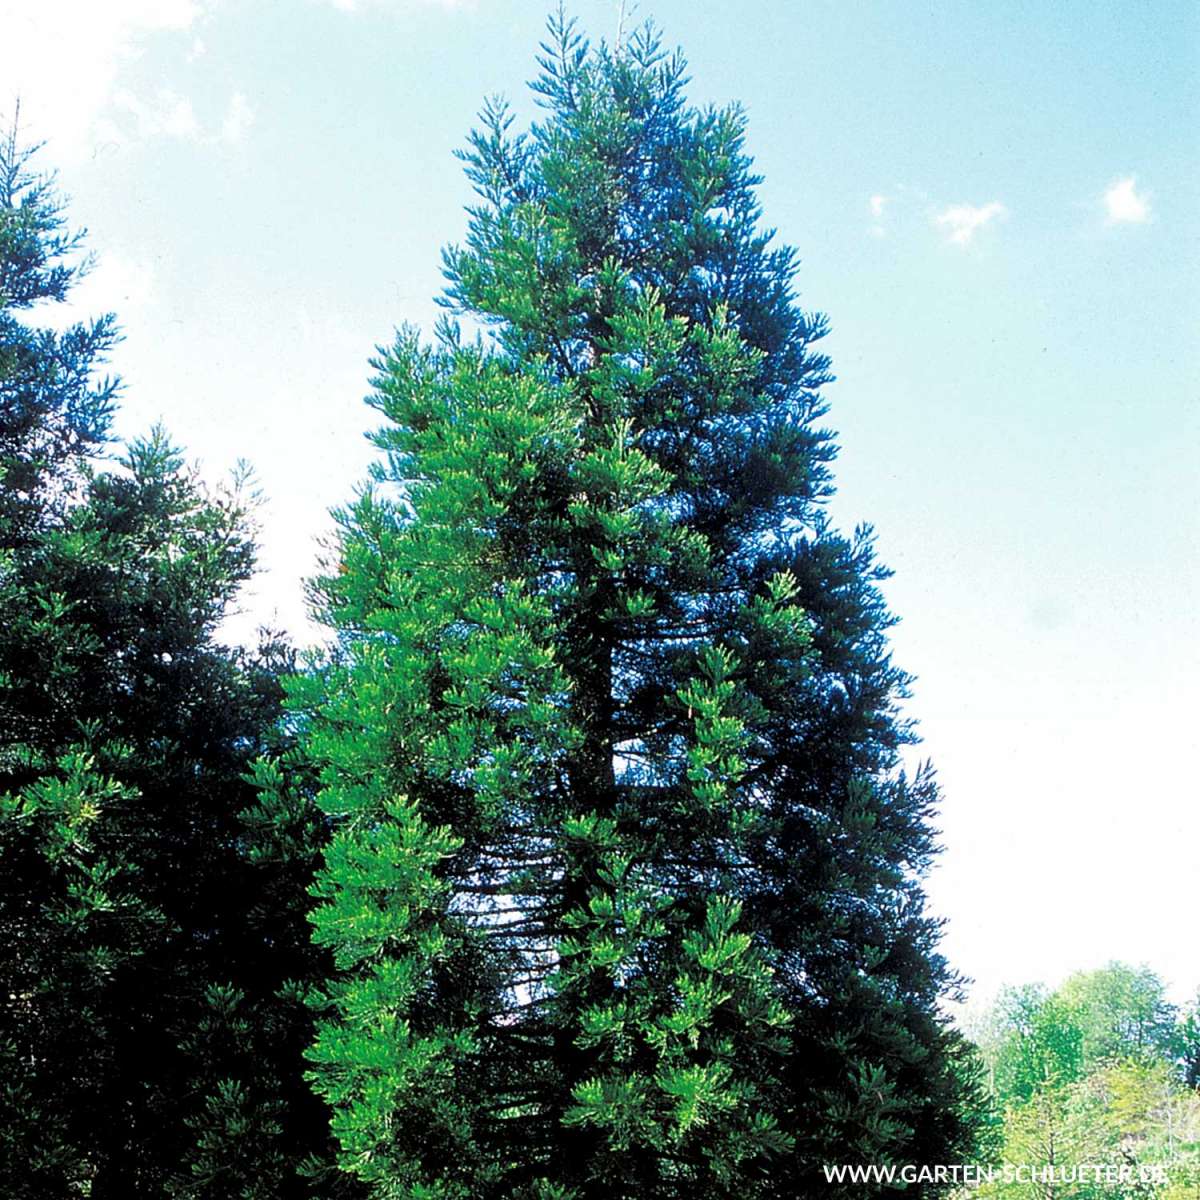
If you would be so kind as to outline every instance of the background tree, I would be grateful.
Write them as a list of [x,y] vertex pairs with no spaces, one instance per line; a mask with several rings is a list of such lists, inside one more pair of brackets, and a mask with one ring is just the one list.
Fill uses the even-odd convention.
[[795,256],[762,228],[740,110],[694,110],[684,102],[684,65],[645,30],[617,52],[590,48],[559,18],[534,85],[546,118],[521,136],[503,105],[490,103],[463,159],[479,195],[464,246],[446,252],[447,307],[487,330],[472,344],[446,321],[433,348],[406,331],[378,358],[373,405],[385,416],[376,481],[342,517],[338,558],[315,590],[339,644],[327,665],[290,685],[327,814],[338,826],[316,884],[315,936],[336,958],[311,1059],[315,1086],[334,1108],[342,1164],[382,1197],[657,1197],[808,1194],[822,1161],[954,1162],[968,1154],[975,1117],[969,1051],[937,1011],[952,984],[918,882],[935,850],[929,819],[938,793],[930,770],[904,775],[897,756],[912,734],[897,710],[908,680],[888,659],[886,610],[868,531],[840,536],[822,515],[834,445],[821,421],[829,362],[815,349],[826,324],[794,299]]
[[1076,1004],[1058,994],[1051,995],[1042,986],[1032,985],[1008,990],[1000,996],[993,1021],[992,1045],[985,1044],[994,1087],[1002,1096],[1029,1100],[1040,1088],[1070,1084],[1081,1076],[1085,1067],[1083,1019]]
[[1200,1089],[1200,992],[1187,1008],[1180,1023],[1180,1056],[1183,1067],[1185,1080],[1190,1087]]
[[[89,731],[76,727],[65,745],[50,746],[47,709],[61,708],[61,692],[71,686],[69,671],[55,676],[59,620],[66,602],[60,591],[35,597],[22,578],[38,554],[37,537],[62,518],[64,505],[80,484],[86,454],[105,443],[116,384],[96,379],[96,368],[118,336],[111,314],[59,333],[31,325],[23,316],[40,303],[62,302],[85,265],[78,257],[82,235],[68,233],[51,180],[32,172],[30,161],[35,149],[20,145],[16,119],[0,146],[0,593],[5,644],[0,664],[0,794],[4,794],[0,827],[3,839],[3,1025],[0,1029],[4,1112],[0,1127],[3,1178],[15,1195],[45,1195],[51,1178],[67,1179],[82,1169],[55,1106],[61,1081],[46,1079],[46,1058],[37,1053],[51,1035],[87,1041],[92,1014],[86,1006],[74,1011],[60,988],[36,996],[46,956],[65,973],[86,978],[92,966],[85,959],[68,964],[67,947],[54,942],[59,958],[46,954],[45,933],[69,925],[73,914],[40,907],[48,874],[73,875],[57,899],[87,889],[89,872],[103,877],[105,865],[85,863],[86,823],[71,817],[127,800],[127,791],[100,770],[85,744]],[[15,828],[34,807],[62,814],[43,822],[41,838],[14,839]],[[23,803],[16,794],[30,788],[42,790]],[[50,1085],[36,1097],[38,1075]],[[108,961],[119,952],[110,948],[99,956]]]
[[[1037,986],[1014,989],[1002,996],[992,1016],[991,1033],[980,1042],[1003,1121],[1001,1145],[993,1161],[1068,1168],[1090,1163],[1167,1168],[1167,1180],[1122,1187],[1121,1194],[1169,1200],[1195,1195],[1200,1182],[1200,1099],[1179,1046],[1186,1043],[1189,1022],[1166,1001],[1163,983],[1151,970],[1113,963],[1100,970],[1075,974],[1053,993]],[[979,1190],[981,1195],[1008,1198],[1055,1196],[1083,1199],[1113,1195],[1112,1182],[1091,1179],[1070,1184],[992,1182]]]
[[1147,967],[1136,969],[1120,963],[1112,963],[1103,969],[1074,974],[1058,990],[1062,1003],[1074,1010],[1081,1033],[1081,1052],[1085,1060],[1093,1062],[1118,1056],[1143,1055],[1149,1058],[1171,1058],[1175,1053],[1179,1035],[1177,1010],[1168,1002],[1163,982]]
[[83,457],[106,441],[117,385],[114,379],[97,376],[97,368],[118,338],[114,314],[105,314],[89,322],[72,324],[61,332],[28,324],[20,316],[40,304],[62,302],[89,264],[81,252],[85,231],[68,232],[52,178],[34,173],[30,162],[38,147],[21,144],[17,118],[0,144],[0,529],[5,551],[31,532],[69,493],[70,481]]
[[248,774],[258,755],[286,750],[277,677],[291,657],[277,642],[251,654],[221,645],[216,630],[255,562],[245,479],[209,492],[160,431],[131,444],[108,470],[91,461],[105,447],[116,385],[95,375],[117,332],[111,315],[57,334],[28,323],[37,302],[61,302],[79,273],[80,236],[67,233],[51,180],[36,176],[14,133],[0,148],[0,612],[0,1001],[0,1193],[22,1197],[283,1197],[305,1192],[296,1165],[327,1138],[320,1106],[302,1089],[300,1049],[307,1029],[304,1006],[279,994],[290,976],[312,970],[313,951],[299,935],[313,851],[276,821],[268,840],[254,816],[265,804]]

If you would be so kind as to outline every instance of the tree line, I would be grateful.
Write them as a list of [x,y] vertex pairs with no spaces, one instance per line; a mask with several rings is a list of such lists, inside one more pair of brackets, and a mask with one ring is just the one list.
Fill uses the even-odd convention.
[[972,1030],[986,1071],[991,1108],[984,1140],[993,1161],[1014,1164],[1056,1165],[1062,1170],[1089,1164],[1128,1168],[1135,1183],[1116,1190],[1106,1179],[1090,1178],[1065,1186],[997,1181],[979,1188],[979,1195],[1007,1200],[1055,1195],[1090,1200],[1115,1194],[1173,1200],[1196,1196],[1200,1190],[1200,1000],[1181,1008],[1169,1002],[1162,980],[1149,969],[1114,963],[1102,969],[1074,974],[1053,991],[1037,984],[1006,989]]

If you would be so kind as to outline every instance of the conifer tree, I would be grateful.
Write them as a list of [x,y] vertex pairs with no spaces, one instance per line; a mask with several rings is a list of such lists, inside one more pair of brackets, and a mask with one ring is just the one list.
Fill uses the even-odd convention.
[[[100,770],[84,744],[90,730],[75,728],[66,745],[47,733],[73,681],[69,670],[56,671],[60,658],[59,624],[67,601],[59,589],[34,594],[23,578],[46,530],[61,520],[65,505],[80,485],[85,456],[106,442],[116,383],[98,379],[97,369],[118,337],[112,315],[59,332],[34,326],[27,317],[38,305],[63,301],[86,265],[79,255],[83,234],[68,232],[51,178],[34,174],[30,162],[37,148],[20,144],[16,118],[0,146],[0,607],[4,645],[0,660],[0,922],[3,987],[0,1000],[0,1178],[14,1197],[48,1195],[56,1184],[64,1193],[79,1164],[56,1102],[62,1096],[62,1079],[51,1079],[46,1055],[37,1053],[53,1035],[86,1046],[94,1014],[90,1006],[68,1000],[67,976],[79,980],[101,964],[46,934],[71,925],[66,896],[106,888],[104,865],[82,861],[78,815],[121,802],[127,793]],[[45,891],[54,875],[64,882],[57,910]],[[32,836],[32,809],[48,815],[38,836]],[[41,998],[35,994],[46,976],[54,981]],[[31,834],[18,840],[12,834],[21,822]],[[97,959],[109,959],[107,948],[95,946]],[[35,1075],[48,1085],[37,1094]]]
[[[886,611],[869,531],[841,536],[824,516],[834,447],[820,390],[832,377],[818,347],[826,322],[796,302],[796,258],[762,227],[741,110],[689,107],[682,63],[647,29],[618,49],[590,49],[562,18],[553,22],[534,89],[546,113],[523,135],[503,103],[489,103],[462,159],[478,195],[464,245],[445,252],[447,317],[433,346],[406,329],[374,363],[381,461],[373,481],[341,517],[337,557],[315,590],[337,645],[326,664],[289,684],[334,833],[315,885],[314,936],[338,965],[322,994],[311,1079],[332,1107],[343,1168],[371,1185],[373,1197],[451,1200],[836,1196],[819,1172],[821,1162],[952,1162],[969,1153],[974,1088],[967,1051],[936,1009],[954,980],[936,949],[937,923],[924,912],[920,879],[935,849],[930,817],[938,792],[930,770],[904,775],[897,754],[912,735],[899,710],[908,678],[888,659]],[[484,330],[464,338],[454,315]]]
[[0,1193],[11,1200],[187,1198],[191,1200],[270,1200],[309,1194],[297,1168],[329,1140],[325,1112],[300,1079],[308,1015],[296,992],[319,967],[304,932],[305,892],[321,827],[310,802],[274,800],[257,785],[285,774],[288,736],[278,728],[281,674],[291,653],[276,641],[251,654],[221,645],[216,628],[253,566],[255,553],[245,481],[215,492],[205,488],[161,430],[134,442],[104,470],[92,459],[104,452],[117,384],[97,374],[118,333],[111,315],[58,333],[36,326],[37,304],[64,300],[80,269],[81,236],[67,232],[52,179],[36,175],[14,132],[0,147],[0,817]]
[[0,145],[0,539],[0,547],[7,551],[68,494],[68,479],[84,455],[104,444],[110,424],[117,383],[96,373],[118,336],[113,313],[72,325],[62,332],[30,325],[19,316],[40,304],[61,302],[89,265],[81,250],[86,231],[68,231],[52,178],[35,173],[30,162],[39,148],[21,143],[17,117]]

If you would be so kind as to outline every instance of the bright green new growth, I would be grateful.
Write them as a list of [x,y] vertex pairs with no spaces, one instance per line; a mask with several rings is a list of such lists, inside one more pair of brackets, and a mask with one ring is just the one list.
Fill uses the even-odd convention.
[[338,643],[329,663],[290,685],[335,834],[315,886],[314,935],[337,962],[323,997],[310,1077],[333,1109],[342,1165],[382,1199],[783,1196],[807,1193],[822,1161],[953,1161],[969,1147],[971,1088],[962,1047],[935,1012],[949,979],[916,881],[931,857],[932,778],[897,773],[904,676],[889,664],[869,537],[839,538],[823,520],[832,435],[818,427],[828,363],[813,347],[825,324],[794,304],[794,257],[762,232],[738,109],[694,111],[683,102],[683,64],[646,33],[619,52],[589,50],[559,21],[536,85],[547,119],[518,138],[502,105],[490,105],[464,159],[478,194],[465,247],[446,252],[447,306],[487,327],[472,345],[447,322],[432,349],[405,331],[378,361],[373,404],[385,417],[375,483],[343,517],[338,560],[316,591]]

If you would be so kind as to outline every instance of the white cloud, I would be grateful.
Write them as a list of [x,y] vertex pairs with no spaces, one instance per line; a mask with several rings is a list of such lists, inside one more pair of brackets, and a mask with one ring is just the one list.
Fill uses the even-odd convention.
[[161,88],[152,99],[144,99],[125,89],[118,91],[113,98],[112,106],[120,116],[115,122],[103,121],[101,127],[111,140],[126,141],[132,136],[142,141],[161,136],[193,141],[200,137],[201,130],[190,99],[168,88]]
[[337,10],[349,13],[371,8],[387,8],[398,9],[418,7],[434,7],[450,10],[455,10],[473,7],[476,0],[324,0]]
[[1007,216],[1007,210],[1003,204],[998,201],[992,201],[980,206],[965,204],[951,206],[936,216],[935,223],[947,232],[948,240],[952,243],[965,246],[970,243],[976,232],[994,220]]
[[887,234],[883,221],[885,210],[889,202],[889,197],[882,194],[876,194],[869,197],[868,206],[873,219],[867,231],[871,236],[877,238],[882,238]]
[[213,145],[234,145],[243,141],[254,122],[255,113],[246,96],[240,91],[232,93],[218,127],[200,123],[190,99],[170,89],[162,88],[150,99],[143,98],[124,88],[114,94],[110,107],[112,115],[100,117],[95,124],[96,136],[101,143],[120,145],[162,137]]
[[236,91],[230,99],[219,137],[220,141],[230,144],[235,144],[242,141],[253,123],[255,114],[244,94]]
[[[162,138],[229,146],[243,141],[255,117],[246,95],[236,90],[230,97],[223,116],[198,114],[192,97],[167,85],[156,89],[128,83],[126,68],[144,54],[157,35],[176,35],[178,63],[195,62],[206,54],[206,46],[196,29],[213,0],[107,0],[102,4],[85,4],[77,0],[42,0],[36,5],[23,0],[0,0],[0,124],[10,117],[18,97],[21,105],[21,133],[25,142],[48,141],[55,164],[136,142]],[[60,86],[63,77],[70,80],[70,89]]]
[[1148,193],[1138,193],[1135,187],[1136,180],[1133,175],[1113,182],[1103,196],[1107,224],[1130,223],[1138,224],[1147,222],[1150,218],[1151,212]]
[[[198,0],[107,0],[103,3],[82,3],[78,0],[0,0],[0,115],[9,116],[18,96],[22,106],[22,124],[29,139],[53,141],[55,161],[90,153],[94,144],[94,125],[118,93],[118,80],[122,66],[136,57],[147,34],[188,31],[196,21],[202,8]],[[154,105],[145,106],[150,120],[168,124],[186,123],[186,115],[177,106],[173,114],[164,114]]]

